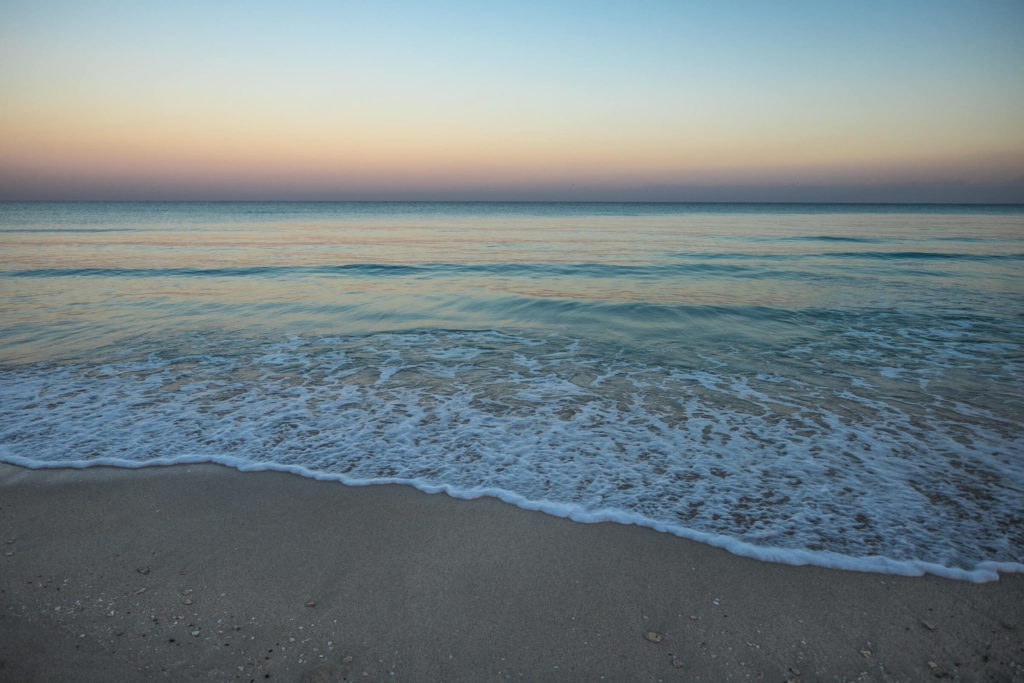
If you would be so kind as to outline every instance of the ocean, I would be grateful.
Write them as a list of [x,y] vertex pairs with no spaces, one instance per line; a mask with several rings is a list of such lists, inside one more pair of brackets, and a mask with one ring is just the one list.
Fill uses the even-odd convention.
[[[486,203],[0,203],[0,460],[32,468],[215,462],[246,470],[281,470],[352,485],[399,483],[463,498],[486,496],[577,520],[635,523],[765,560],[901,574],[925,573],[983,582],[1024,566],[1024,206]],[[313,533],[331,534],[327,518]]]

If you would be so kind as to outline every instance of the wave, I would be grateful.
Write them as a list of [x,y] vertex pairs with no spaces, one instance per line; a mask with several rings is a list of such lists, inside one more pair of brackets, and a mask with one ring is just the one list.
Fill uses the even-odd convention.
[[[408,277],[465,276],[555,277],[578,278],[663,278],[688,275],[717,274],[739,277],[769,277],[773,279],[794,279],[815,277],[814,271],[780,269],[776,263],[827,259],[887,261],[1024,261],[1024,253],[996,254],[962,254],[938,252],[893,252],[863,251],[859,252],[830,252],[807,254],[705,253],[684,252],[667,254],[669,258],[690,260],[686,262],[659,262],[647,264],[581,263],[437,263],[415,264],[365,263],[314,265],[281,265],[202,268],[182,267],[158,268],[105,268],[101,267],[8,269],[0,272],[1,276],[30,278],[67,277],[145,278],[156,277],[242,277],[275,278],[298,276]],[[720,261],[748,261],[771,262],[764,267],[739,263],[724,263]],[[943,273],[923,271],[935,276]]]
[[742,252],[675,252],[667,255],[671,257],[699,260],[752,260],[776,262],[793,260],[794,261],[835,258],[840,259],[889,260],[925,260],[932,259],[970,261],[981,261],[1024,260],[1024,253],[972,253],[909,251],[830,251],[826,252],[776,253]]
[[199,277],[232,278],[236,277],[275,278],[311,276],[368,277],[382,278],[391,277],[497,276],[540,278],[661,278],[681,275],[720,274],[735,276],[760,277],[768,274],[778,279],[807,277],[807,273],[797,271],[789,272],[774,269],[769,272],[759,267],[734,264],[678,264],[622,265],[593,263],[579,264],[524,264],[508,263],[486,264],[434,264],[412,265],[364,263],[358,264],[308,266],[253,266],[206,268],[51,268],[0,271],[2,276],[33,278],[64,277],[132,278]]
[[[209,461],[244,469],[274,469],[352,484],[400,483],[468,498],[484,495],[578,520],[640,524],[766,560],[895,573],[926,573],[977,581],[995,579],[998,571],[1024,571],[1024,533],[1019,524],[1024,473],[1022,436],[1015,420],[992,411],[1013,411],[1013,400],[990,389],[994,409],[930,392],[922,381],[971,389],[959,382],[957,365],[940,358],[926,338],[916,353],[904,336],[865,336],[848,349],[831,337],[814,348],[797,346],[754,365],[743,348],[685,366],[660,356],[558,336],[536,338],[499,333],[434,330],[358,337],[294,337],[279,341],[223,340],[199,336],[141,344],[122,360],[96,364],[44,364],[0,371],[0,460],[32,467],[130,466]],[[810,375],[785,361],[800,356],[830,361]]]
[[826,235],[810,235],[802,236],[779,237],[765,238],[765,241],[773,241],[820,242],[839,242],[862,243],[885,243],[891,240],[883,238],[874,238]]
[[838,258],[872,259],[887,260],[934,260],[987,261],[1012,260],[1024,260],[1024,253],[984,254],[970,254],[946,252],[883,251],[872,252],[864,251],[862,252],[833,252],[817,255]]

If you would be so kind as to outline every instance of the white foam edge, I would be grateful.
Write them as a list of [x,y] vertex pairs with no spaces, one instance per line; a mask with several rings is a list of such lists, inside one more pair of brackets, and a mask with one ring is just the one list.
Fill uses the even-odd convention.
[[495,488],[462,489],[446,484],[432,484],[420,479],[389,477],[359,479],[337,474],[318,471],[296,465],[251,461],[231,456],[186,455],[138,461],[115,458],[102,458],[54,462],[27,458],[11,454],[6,447],[0,445],[0,462],[28,469],[84,469],[92,467],[114,467],[128,469],[140,469],[145,467],[199,464],[214,464],[229,467],[242,472],[272,471],[293,474],[320,481],[335,481],[348,486],[405,485],[429,494],[443,493],[453,498],[467,500],[490,497],[526,510],[537,511],[583,523],[609,522],[644,527],[725,550],[735,555],[762,561],[797,566],[809,565],[830,569],[905,576],[919,576],[930,574],[943,578],[980,583],[998,581],[1000,573],[1024,573],[1024,563],[988,561],[980,562],[972,569],[963,569],[917,560],[897,560],[881,556],[853,557],[829,551],[817,551],[806,549],[786,549],[755,545],[727,536],[699,531],[650,519],[636,513],[612,509],[592,511],[578,505],[532,500],[512,492]]

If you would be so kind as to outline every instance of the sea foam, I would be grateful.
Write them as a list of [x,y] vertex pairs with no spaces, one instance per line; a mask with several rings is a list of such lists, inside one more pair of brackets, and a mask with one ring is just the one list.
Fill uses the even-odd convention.
[[[395,483],[461,498],[494,497],[518,506],[584,522],[608,521],[645,526],[767,561],[911,575],[926,573],[974,581],[995,580],[1000,572],[1023,571],[1022,504],[1024,444],[1017,426],[974,406],[941,400],[925,406],[911,402],[929,394],[908,390],[919,385],[882,366],[868,390],[779,371],[747,374],[720,360],[689,368],[660,366],[651,358],[615,356],[580,339],[437,330],[352,337],[295,337],[246,346],[201,336],[125,354],[125,360],[97,365],[39,364],[0,371],[0,460],[27,467],[147,466],[211,461],[244,471],[275,470],[352,485]],[[173,346],[193,349],[184,355],[167,352]]]

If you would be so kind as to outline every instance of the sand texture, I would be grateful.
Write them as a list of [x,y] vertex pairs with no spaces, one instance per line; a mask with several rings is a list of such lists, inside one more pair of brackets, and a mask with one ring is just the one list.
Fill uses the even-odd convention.
[[278,473],[243,473],[211,465],[122,470],[110,469],[32,471],[0,464],[0,681],[146,681],[153,680],[282,681],[523,681],[930,680],[1024,680],[1024,575],[1004,575],[998,583],[974,584],[932,577],[900,577],[763,563],[650,530],[606,523],[581,524],[519,509],[491,499],[461,501],[397,486],[351,487]]

